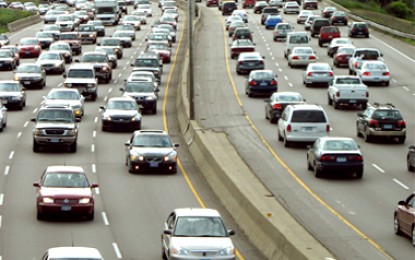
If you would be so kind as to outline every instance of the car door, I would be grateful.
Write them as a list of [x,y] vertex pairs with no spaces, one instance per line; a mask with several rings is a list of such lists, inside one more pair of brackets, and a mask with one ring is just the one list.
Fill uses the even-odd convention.
[[358,118],[356,124],[357,129],[359,132],[364,131],[365,131],[366,125],[369,118],[370,113],[369,108],[362,113],[358,113]]
[[412,195],[408,197],[404,204],[399,206],[398,209],[397,213],[399,221],[402,231],[408,234],[412,234],[412,228],[413,224],[415,221],[415,194],[412,194]]

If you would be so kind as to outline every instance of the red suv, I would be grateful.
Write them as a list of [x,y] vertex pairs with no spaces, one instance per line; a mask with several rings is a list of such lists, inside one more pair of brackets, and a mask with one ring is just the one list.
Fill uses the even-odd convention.
[[341,35],[340,31],[337,26],[323,26],[322,28],[321,26],[319,37],[319,46],[323,48],[323,44],[331,42],[332,39],[341,37]]

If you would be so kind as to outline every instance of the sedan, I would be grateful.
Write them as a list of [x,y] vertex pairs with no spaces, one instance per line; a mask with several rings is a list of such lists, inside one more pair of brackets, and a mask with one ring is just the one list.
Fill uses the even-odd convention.
[[274,92],[269,99],[264,100],[265,103],[266,101],[265,110],[265,118],[271,121],[269,122],[271,123],[276,123],[287,105],[296,104],[303,104],[305,101],[301,95],[300,93],[294,92]]
[[408,151],[406,159],[407,163],[407,167],[408,171],[415,172],[415,145],[411,145],[408,147]]
[[321,11],[321,17],[324,18],[330,18],[335,11],[336,11],[338,10],[334,7],[329,6],[324,8]]
[[283,12],[284,14],[293,13],[299,14],[299,12],[300,12],[298,3],[294,1],[289,1],[291,2],[286,2],[283,8]]
[[334,75],[334,73],[332,69],[328,63],[318,62],[320,63],[312,63],[308,64],[306,70],[303,74],[303,83],[306,87],[310,87],[314,85],[321,85],[328,86],[329,83],[333,81]]
[[130,48],[132,47],[132,43],[133,39],[132,38],[136,39],[135,38],[135,35],[132,36],[129,32],[121,31],[115,31],[112,36],[112,38],[117,39],[119,39],[122,47],[125,48]]
[[54,88],[49,91],[48,95],[43,97],[43,102],[41,103],[45,106],[68,105],[73,109],[74,115],[78,118],[82,118],[84,114],[84,97],[79,93],[78,89],[74,88]]
[[102,260],[104,259],[101,254],[96,248],[86,247],[80,247],[73,246],[69,247],[57,247],[49,248],[46,252],[44,256],[41,260],[48,260],[55,259],[53,260],[75,259],[81,259],[98,260]]
[[278,90],[278,84],[277,79],[276,81],[277,75],[271,70],[255,70],[251,71],[247,80],[245,90],[245,94],[251,97],[255,94],[270,95]]
[[171,50],[168,46],[160,44],[151,44],[147,46],[146,51],[154,52],[158,54],[163,62],[163,64],[170,63],[171,61]]
[[355,48],[354,46],[343,46],[338,48],[336,53],[333,56],[333,65],[336,67],[348,67],[349,60],[353,53]]
[[308,17],[308,16],[313,15],[313,12],[308,10],[304,10],[300,11],[300,12],[297,17],[297,23],[300,24],[304,24]]
[[127,15],[123,17],[123,18],[120,22],[120,24],[129,24],[133,26],[135,30],[141,30],[141,18],[135,15]]
[[231,22],[228,28],[228,35],[230,38],[233,34],[236,28],[243,27],[247,26],[246,25],[243,21],[234,21],[232,22]]
[[172,142],[167,132],[160,130],[140,130],[134,132],[131,138],[125,144],[127,152],[126,157],[126,164],[130,173],[137,172],[165,172],[175,174],[177,173],[177,153],[176,149],[179,145]]
[[35,36],[42,48],[43,49],[48,49],[49,47],[59,36],[58,36],[52,32],[49,32],[41,31],[36,33],[36,36]]
[[327,55],[331,57],[333,57],[334,53],[336,53],[338,48],[342,46],[353,46],[353,42],[348,38],[334,38],[330,43],[327,49]]
[[123,96],[128,96],[134,98],[138,104],[142,107],[143,111],[146,110],[151,112],[151,114],[157,114],[157,105],[158,95],[159,89],[155,86],[154,82],[148,81],[128,81],[124,83],[124,87],[119,90],[123,92]]
[[299,66],[308,66],[308,64],[316,62],[317,57],[314,50],[310,47],[294,47],[292,51],[288,56],[288,64],[290,67]]
[[45,71],[47,73],[52,73],[63,74],[65,71],[65,60],[63,56],[60,52],[52,51],[46,51],[48,52],[43,52],[39,57],[36,62],[36,64],[40,65]]
[[89,24],[93,25],[96,30],[97,34],[97,36],[105,36],[105,28],[102,22],[103,21],[97,20],[91,20],[93,21],[89,20],[87,24]]
[[254,6],[253,11],[254,13],[258,14],[262,13],[262,10],[266,7],[268,7],[268,3],[265,1],[257,1]]
[[72,52],[72,50],[69,44],[70,43],[59,41],[50,45],[49,50],[50,51],[58,52],[64,59],[66,64],[71,63],[73,59]]
[[238,39],[232,42],[230,53],[231,53],[231,59],[233,59],[238,58],[241,53],[246,52],[254,52],[255,50],[255,45],[251,40],[247,39]]
[[4,131],[3,130],[7,125],[7,109],[1,102],[0,105],[0,132]]
[[6,69],[10,70],[14,70],[15,69],[17,65],[17,61],[16,57],[12,51],[10,50],[8,50],[0,49],[0,70]]
[[39,42],[36,38],[32,37],[23,37],[25,38],[21,38],[20,43],[19,41],[18,48],[19,54],[21,58],[32,57],[38,57],[40,54],[41,50],[41,46]]
[[19,81],[23,86],[27,88],[31,87],[44,88],[46,85],[46,73],[44,69],[39,64],[33,63],[25,63],[18,66],[15,73],[14,78],[15,81]]
[[20,56],[18,52],[18,47],[15,45],[5,45],[1,46],[0,50],[8,50],[12,52],[16,60],[16,65],[20,65]]
[[410,237],[412,241],[413,246],[415,246],[415,192],[410,195],[404,200],[399,201],[396,207],[394,215],[394,231],[396,235],[405,235]]
[[0,47],[4,45],[6,45],[10,44],[10,41],[7,35],[5,34],[0,34]]
[[275,27],[274,31],[273,32],[273,39],[274,41],[278,41],[280,39],[286,39],[288,33],[292,32],[294,29],[295,28],[288,23],[278,23]]
[[103,112],[102,117],[102,131],[106,131],[110,129],[116,130],[123,129],[127,129],[140,130],[142,125],[142,115],[139,107],[134,99],[130,97],[113,97],[108,100],[105,106],[101,106],[100,108]]
[[[165,223],[162,235],[162,253],[163,259],[213,259],[232,260],[236,259],[235,252],[235,248],[230,237],[236,233],[232,230],[226,228],[222,218],[217,210],[202,208],[182,208],[173,210],[169,215]],[[204,256],[201,258],[202,252]]]
[[107,48],[98,46],[95,48],[95,52],[101,52],[106,53],[108,58],[109,64],[110,64],[112,69],[113,69],[117,68],[118,64],[117,59],[117,54],[113,48]]
[[388,67],[383,61],[378,60],[374,60],[372,61],[364,61],[360,69],[356,69],[357,74],[362,80],[365,84],[369,84],[376,85],[380,84],[382,85],[389,86],[391,77],[390,74]]
[[302,6],[304,10],[307,9],[318,9],[318,1],[316,0],[304,0]]
[[340,24],[347,25],[348,23],[348,17],[346,13],[342,11],[335,11],[331,16],[329,19],[330,19],[332,25],[336,24]]
[[43,220],[48,214],[61,215],[73,214],[85,216],[87,220],[93,221],[94,217],[94,202],[93,189],[98,187],[98,184],[90,184],[86,175],[82,167],[76,166],[48,166],[47,168],[41,176],[39,181],[34,182],[33,186],[37,188],[36,204],[37,206],[37,220]]
[[1,80],[0,83],[0,103],[4,106],[11,108],[17,107],[21,111],[25,105],[26,107],[26,96],[25,89],[22,85],[22,84],[16,81],[12,80]]
[[315,177],[319,178],[322,177],[323,173],[330,174],[330,176],[336,175],[339,173],[353,174],[355,178],[360,179],[363,177],[364,165],[363,156],[357,143],[352,138],[344,137],[319,137],[314,143],[307,152],[307,169],[315,172]]
[[243,52],[242,54],[241,52],[237,60],[236,67],[236,72],[238,75],[245,74],[243,73],[248,74],[250,71],[255,70],[261,70],[265,69],[264,57],[261,56],[259,52]]

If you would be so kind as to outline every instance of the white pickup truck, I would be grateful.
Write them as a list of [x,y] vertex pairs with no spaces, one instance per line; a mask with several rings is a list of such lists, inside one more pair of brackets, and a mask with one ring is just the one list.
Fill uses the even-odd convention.
[[344,75],[340,76],[335,76],[333,80],[329,85],[328,90],[328,104],[333,105],[335,109],[339,109],[340,105],[356,106],[361,106],[362,109],[366,109],[368,101],[369,93],[368,88],[362,81],[358,76],[353,76]]
[[374,48],[356,48],[353,53],[348,62],[349,66],[349,75],[356,75],[356,70],[360,68],[363,62],[367,60],[382,60],[383,62],[383,55],[378,49]]

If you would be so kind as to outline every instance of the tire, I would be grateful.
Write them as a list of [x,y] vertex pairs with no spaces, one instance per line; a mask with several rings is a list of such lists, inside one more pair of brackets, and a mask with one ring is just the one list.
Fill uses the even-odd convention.
[[335,109],[339,109],[339,103],[335,101],[333,101],[334,110]]
[[372,137],[365,133],[363,135],[362,133],[364,141],[367,143],[372,141]]
[[309,159],[307,156],[307,170],[312,171],[313,171],[313,167],[311,165],[309,161]]
[[37,212],[36,216],[37,220],[43,220],[44,219],[44,215],[43,214],[38,211],[40,210],[37,210]]
[[97,94],[93,94],[91,97],[92,102],[93,101],[96,101],[97,97]]
[[320,39],[318,43],[319,47],[323,47],[323,45],[321,41],[320,42]]
[[329,95],[328,97],[328,105],[332,106],[333,104],[333,102],[331,98],[330,97]]
[[349,75],[353,75],[353,71],[349,69],[348,72],[349,70]]
[[162,247],[162,259],[164,260],[168,260],[167,255],[164,249]]
[[358,170],[355,174],[355,178],[358,179],[362,179],[363,175],[363,170]]
[[157,107],[154,107],[151,111],[152,114],[157,114]]
[[278,141],[283,141],[283,139],[278,129]]
[[366,110],[367,108],[367,103],[363,103],[361,106],[363,110]]
[[314,164],[313,170],[316,178],[321,178],[322,176],[322,171],[318,169],[319,168],[315,165]]
[[407,158],[407,170],[411,172],[415,172],[415,167],[411,165],[409,155]]
[[88,214],[86,217],[87,220],[89,221],[93,221],[94,219],[94,211],[93,209],[92,213]]
[[394,233],[399,236],[404,234],[402,232],[400,229],[399,221],[396,214],[394,214]]
[[72,143],[69,147],[69,151],[72,153],[75,153],[77,150],[77,142]]
[[415,225],[413,225],[412,230],[412,243],[415,248]]
[[286,148],[290,147],[291,143],[291,142],[287,140],[286,136],[284,135],[283,141],[284,145],[284,147],[288,147]]
[[398,142],[399,144],[403,144],[405,141],[406,137],[398,137]]
[[387,80],[385,83],[385,86],[389,86],[390,84],[389,80],[388,82]]
[[38,153],[40,150],[40,145],[38,143],[37,144],[35,140],[33,140],[33,152]]

